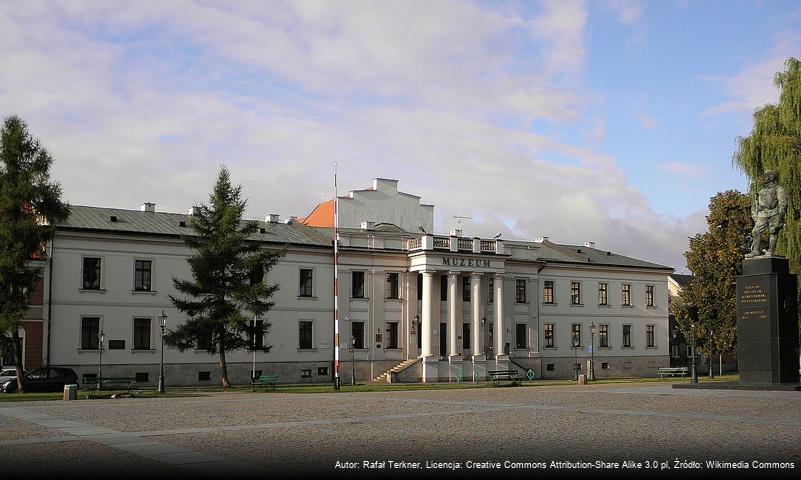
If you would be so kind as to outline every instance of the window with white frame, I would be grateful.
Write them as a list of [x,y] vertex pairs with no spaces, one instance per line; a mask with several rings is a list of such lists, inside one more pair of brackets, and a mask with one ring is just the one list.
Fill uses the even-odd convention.
[[571,284],[571,305],[581,305],[581,283],[574,280]]
[[148,317],[138,317],[134,319],[134,331],[133,346],[134,350],[151,350],[151,329],[152,319]]
[[624,306],[631,306],[631,284],[622,284],[621,289],[621,304]]
[[313,297],[313,269],[309,269],[301,268],[299,271],[299,297]]
[[299,321],[299,349],[313,349],[313,321]]
[[83,257],[82,274],[82,289],[87,290],[101,290],[101,272],[102,259],[95,257]]
[[608,284],[604,282],[598,283],[598,305],[608,305]]
[[548,348],[552,348],[555,346],[554,339],[554,323],[545,323],[544,326],[544,347]]

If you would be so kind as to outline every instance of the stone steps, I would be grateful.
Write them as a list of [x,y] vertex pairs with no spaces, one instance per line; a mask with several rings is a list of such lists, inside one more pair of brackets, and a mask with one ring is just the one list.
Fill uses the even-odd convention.
[[418,361],[418,359],[410,359],[404,361],[392,368],[384,372],[378,376],[372,381],[377,382],[387,383],[391,373],[398,373],[404,370]]

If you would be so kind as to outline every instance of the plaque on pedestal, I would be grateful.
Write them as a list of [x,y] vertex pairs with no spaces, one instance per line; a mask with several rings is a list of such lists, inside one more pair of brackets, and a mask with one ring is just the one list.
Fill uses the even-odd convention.
[[785,257],[766,256],[744,259],[743,264],[743,274],[736,278],[738,365],[741,385],[766,385],[799,384],[799,365],[797,276],[789,273],[789,262]]

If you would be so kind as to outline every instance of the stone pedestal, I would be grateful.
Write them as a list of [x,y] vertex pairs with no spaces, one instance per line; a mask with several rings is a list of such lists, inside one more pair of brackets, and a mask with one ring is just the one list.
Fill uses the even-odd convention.
[[438,381],[439,377],[439,362],[438,357],[432,355],[423,357],[422,366],[422,383],[429,383]]
[[773,256],[748,259],[743,261],[743,274],[736,278],[738,363],[741,385],[764,385],[799,384],[799,365],[797,276],[789,273],[789,263],[786,258]]

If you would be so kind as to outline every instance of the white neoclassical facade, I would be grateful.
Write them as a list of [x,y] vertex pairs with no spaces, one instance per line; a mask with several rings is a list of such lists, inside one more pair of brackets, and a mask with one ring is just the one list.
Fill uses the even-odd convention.
[[[340,282],[340,374],[347,383],[354,368],[358,382],[390,376],[396,381],[465,381],[485,377],[488,370],[514,368],[524,372],[532,370],[536,378],[571,378],[577,365],[585,374],[592,356],[596,377],[655,375],[657,367],[668,366],[668,276],[673,269],[617,254],[592,244],[564,245],[542,238],[530,242],[466,237],[456,230],[446,235],[433,234],[433,206],[420,203],[419,197],[397,191],[397,180],[375,179],[371,189],[353,191],[340,198],[339,260]],[[58,225],[43,278],[42,364],[72,367],[78,373],[137,377],[143,385],[157,383],[161,350],[158,316],[164,310],[169,328],[185,320],[171,304],[172,278],[189,278],[187,259],[191,253],[179,236],[190,233],[191,208],[187,214],[158,212],[152,203],[135,210],[74,206],[69,219]],[[283,220],[268,214],[255,237],[267,249],[287,248],[287,254],[264,280],[281,285],[267,318],[254,319],[271,323],[268,335],[253,342],[272,346],[269,353],[240,351],[227,354],[231,381],[246,384],[253,373],[277,373],[281,383],[329,382],[334,369],[333,270],[333,205],[320,204],[307,218]],[[180,352],[166,346],[164,352],[166,384],[213,384],[219,381],[218,358],[201,350]]]

